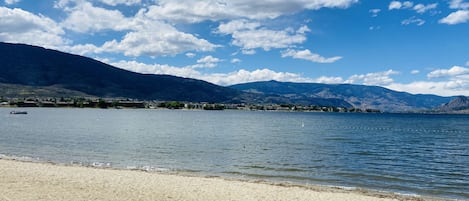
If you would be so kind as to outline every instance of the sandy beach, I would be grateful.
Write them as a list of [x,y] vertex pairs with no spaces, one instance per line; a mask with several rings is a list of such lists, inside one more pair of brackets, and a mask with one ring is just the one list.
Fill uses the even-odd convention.
[[359,201],[422,200],[421,198],[400,196],[391,194],[370,193],[317,186],[300,186],[271,184],[262,182],[230,180],[221,178],[213,178],[138,171],[90,168],[90,167],[67,166],[51,164],[25,162],[0,159],[0,201],[38,200],[127,200],[157,200],[161,201],[186,200],[199,200],[203,201],[218,200],[290,200],[343,201],[348,200]]

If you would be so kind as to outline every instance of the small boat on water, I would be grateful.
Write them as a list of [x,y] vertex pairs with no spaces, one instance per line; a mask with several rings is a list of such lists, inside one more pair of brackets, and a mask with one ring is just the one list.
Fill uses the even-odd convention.
[[25,111],[11,111],[10,114],[27,114],[27,112]]

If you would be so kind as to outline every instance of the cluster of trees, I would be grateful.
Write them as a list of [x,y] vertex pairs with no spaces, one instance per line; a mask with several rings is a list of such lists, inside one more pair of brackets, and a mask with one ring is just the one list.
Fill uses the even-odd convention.
[[213,110],[223,110],[225,109],[225,105],[221,104],[207,103],[186,103],[175,101],[169,101],[167,102],[162,102],[158,104],[157,105],[158,108],[177,109],[194,109]]
[[174,101],[142,101],[127,99],[113,99],[91,98],[54,98],[34,99],[30,98],[26,99],[15,99],[7,100],[0,96],[1,105],[6,105],[21,107],[67,107],[90,108],[156,108],[179,109],[192,109],[215,110],[233,109],[244,110],[288,111],[299,111],[328,112],[354,112],[379,113],[381,110],[371,109],[349,108],[326,106],[306,106],[290,104],[274,104],[270,105],[258,104],[253,105],[245,104],[228,104],[206,103],[193,103]]

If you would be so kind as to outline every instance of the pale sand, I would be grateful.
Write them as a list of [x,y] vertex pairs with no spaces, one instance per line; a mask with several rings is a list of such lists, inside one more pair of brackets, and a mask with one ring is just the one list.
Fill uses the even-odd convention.
[[368,201],[409,200],[420,200],[420,198],[407,197],[389,194],[369,193],[317,186],[276,185],[263,182],[242,181],[219,178],[212,178],[160,173],[152,173],[140,171],[105,169],[73,166],[65,166],[49,164],[24,162],[0,159],[0,201],[8,201],[65,200],[69,201],[82,200],[110,200],[114,201],[121,200],[129,201],[134,200],[150,200],[154,201],[179,200],[192,201],[190,200],[210,201],[237,200],[241,201],[258,200],[280,200],[291,201],[296,200],[335,201]]

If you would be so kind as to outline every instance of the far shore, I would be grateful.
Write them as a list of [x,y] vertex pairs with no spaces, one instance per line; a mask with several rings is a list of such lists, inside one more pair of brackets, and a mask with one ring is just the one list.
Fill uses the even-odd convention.
[[351,200],[356,201],[426,200],[438,200],[433,198],[427,198],[389,193],[361,190],[351,190],[343,188],[308,185],[299,185],[280,183],[271,183],[264,181],[245,181],[214,177],[206,177],[180,174],[176,173],[161,173],[126,170],[107,169],[45,163],[27,162],[8,159],[0,159],[0,201],[35,200],[72,200],[155,200],[174,201],[178,200],[195,201],[210,201],[237,200],[241,201],[258,200],[281,200],[290,201],[294,200],[337,201]]

